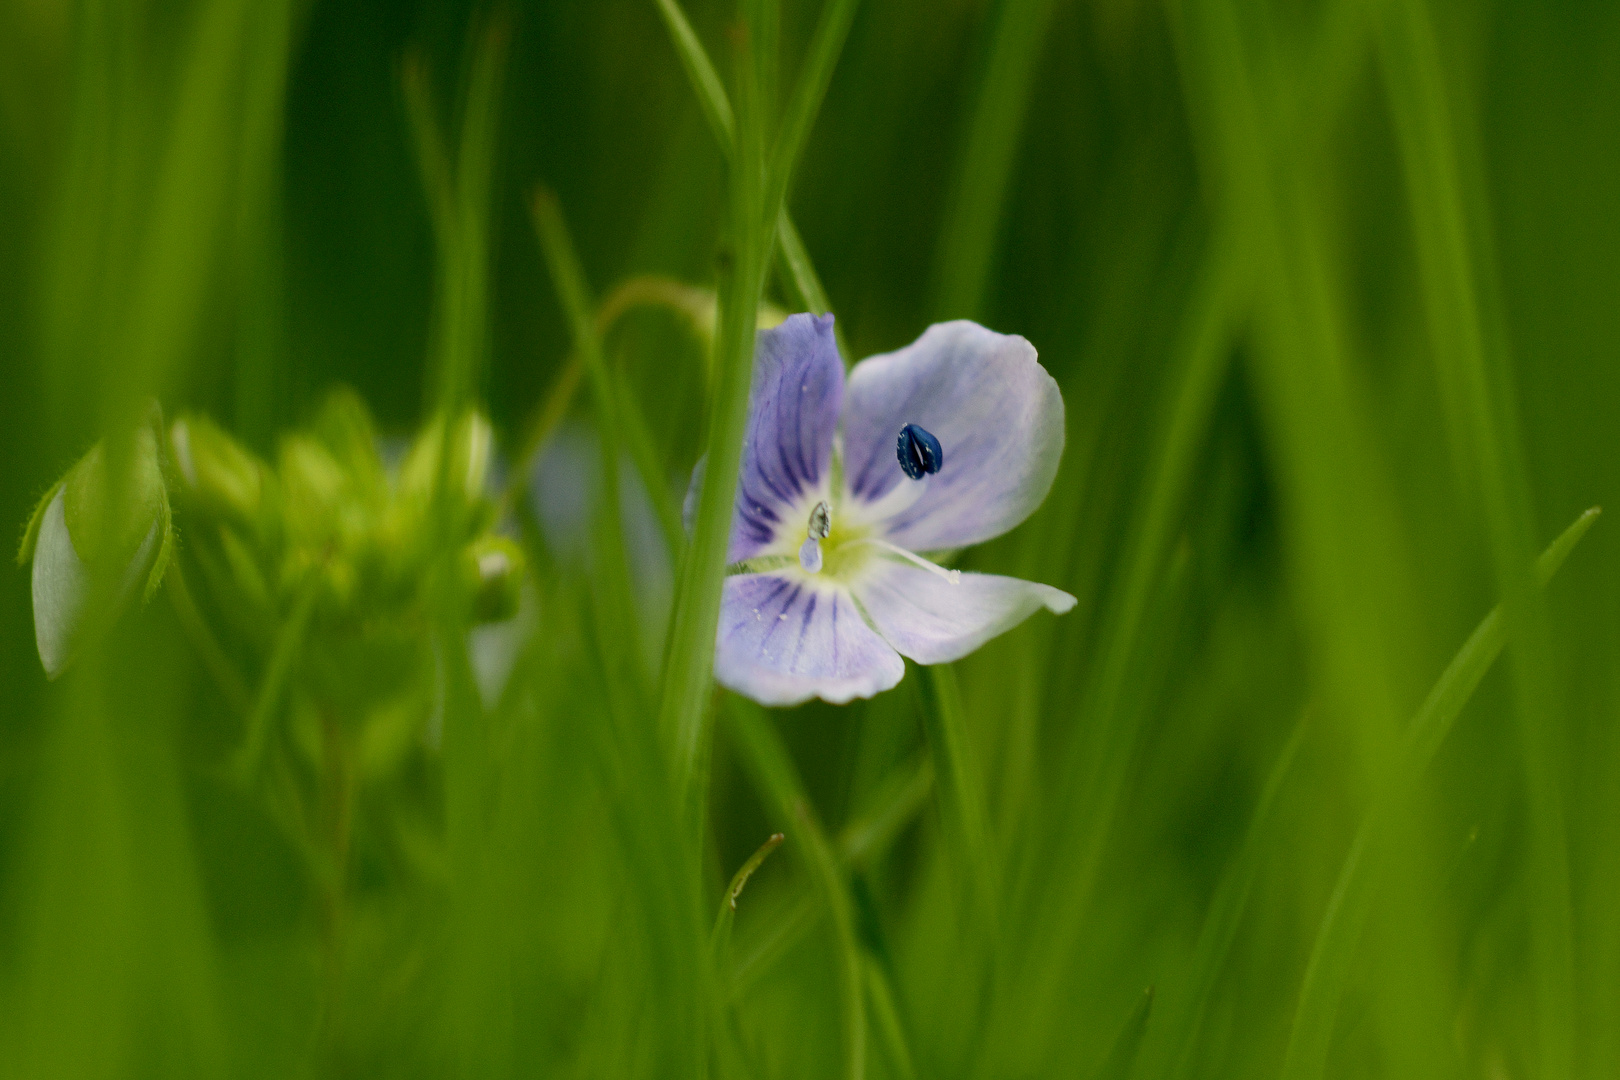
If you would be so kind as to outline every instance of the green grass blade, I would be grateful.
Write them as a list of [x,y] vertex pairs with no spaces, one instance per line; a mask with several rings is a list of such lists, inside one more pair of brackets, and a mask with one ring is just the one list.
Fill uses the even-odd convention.
[[476,398],[486,360],[489,333],[490,209],[501,92],[509,34],[504,24],[496,21],[479,33],[473,51],[457,154],[455,184],[456,242],[448,251],[454,263],[445,286],[445,342],[437,405],[446,412],[456,412]]
[[164,582],[177,618],[210,675],[231,709],[239,715],[248,716],[252,703],[245,681],[198,609],[180,566],[177,560],[169,567]]
[[[1053,847],[1073,858],[1072,886],[1061,895],[1050,888],[1046,854],[1038,852],[1024,861],[1018,883],[1020,912],[1032,904],[1054,908],[1089,904],[1118,802],[1122,798],[1135,718],[1129,714],[1131,672],[1151,646],[1151,613],[1155,598],[1161,594],[1173,531],[1209,421],[1217,390],[1228,369],[1234,321],[1245,298],[1238,267],[1229,257],[1209,256],[1194,291],[1192,311],[1177,347],[1178,359],[1163,405],[1146,491],[1134,511],[1122,571],[1103,627],[1100,667],[1083,700],[1064,757],[1062,775],[1087,778],[1080,795],[1053,826],[1058,838]],[[1040,996],[1050,997],[1061,969],[1058,962],[1084,927],[1083,920],[1062,921],[1036,958]],[[1026,916],[1041,921],[1053,916],[1039,912]]]
[[794,90],[785,109],[783,119],[768,162],[766,206],[768,221],[774,226],[799,157],[821,105],[859,4],[859,0],[827,0],[813,35]]
[[993,952],[999,929],[1000,885],[984,797],[983,774],[968,735],[961,694],[954,671],[948,664],[929,667],[919,685],[924,691],[923,719],[937,782],[935,786],[947,838],[966,880],[970,902]]
[[592,388],[598,431],[598,444],[603,482],[596,509],[602,541],[597,557],[605,592],[603,615],[609,620],[608,638],[616,643],[610,661],[622,677],[636,681],[636,665],[629,659],[639,654],[637,644],[643,636],[634,614],[633,594],[624,539],[619,479],[621,418],[615,381],[607,366],[593,316],[594,306],[584,273],[555,195],[543,188],[536,190],[532,203],[534,222],[552,279],[570,326],[575,350],[579,353]]
[[738,49],[737,153],[733,156],[729,187],[729,221],[731,232],[731,266],[721,282],[719,330],[715,344],[715,379],[710,401],[706,477],[700,496],[692,539],[680,577],[668,641],[659,727],[673,740],[676,772],[683,797],[688,797],[706,754],[714,645],[732,513],[746,423],[757,315],[772,240],[764,226],[776,220],[776,208],[764,213],[763,121],[759,114],[752,42]]
[[273,724],[288,680],[293,672],[318,595],[318,590],[312,582],[299,592],[286,619],[279,628],[250,713],[243,745],[234,763],[237,776],[245,784],[256,780],[267,752]]
[[733,876],[723,895],[710,938],[711,948],[718,968],[728,947],[738,899],[749,879],[785,839],[785,835],[779,832],[774,834],[749,857]]
[[764,125],[759,116],[757,41],[740,50],[738,140],[731,171],[731,219],[735,264],[722,289],[720,333],[716,344],[717,374],[708,447],[706,479],[672,625],[661,724],[675,736],[677,773],[687,785],[704,755],[708,690],[712,675],[713,647],[733,499],[740,463],[758,307],[789,177],[823,96],[854,12],[854,0],[832,0],[820,20],[766,173],[764,169]]
[[1007,192],[1035,78],[1055,4],[1052,0],[1013,0],[1000,4],[986,68],[960,157],[960,170],[939,247],[936,317],[940,319],[980,317],[1003,218]]
[[[1505,617],[1516,626],[1510,662],[1530,813],[1528,864],[1531,942],[1534,959],[1540,1076],[1568,1076],[1574,1061],[1575,965],[1568,835],[1559,776],[1563,719],[1553,676],[1546,616],[1528,570],[1532,530],[1531,498],[1512,402],[1511,382],[1500,342],[1488,340],[1470,235],[1469,205],[1482,206],[1483,177],[1468,183],[1463,168],[1460,134],[1468,125],[1455,123],[1435,30],[1425,2],[1380,5],[1380,54],[1401,149],[1433,355],[1451,440],[1465,482],[1482,501],[1498,591],[1502,592]],[[1479,273],[1491,274],[1488,258]]]
[[[778,219],[778,242],[789,290],[790,302],[795,309],[822,315],[832,311],[831,305],[796,226],[784,206]],[[846,341],[841,322],[835,322],[834,333],[840,355],[847,369],[856,361]]]
[[845,1056],[844,1075],[848,1080],[858,1080],[866,1074],[866,1019],[863,989],[865,979],[862,956],[856,935],[854,912],[844,872],[815,815],[797,772],[763,708],[728,694],[726,714],[744,766],[775,815],[797,838],[796,849],[803,853],[803,859],[831,919],[838,960]]
[[722,81],[686,17],[677,0],[654,0],[694,90],[700,106],[719,147],[728,160],[732,157],[736,138],[736,121]]
[[[735,127],[732,110],[723,85],[676,0],[655,0],[717,143],[729,162],[734,157]],[[777,238],[791,290],[799,309],[822,315],[833,310],[800,235],[784,204],[779,213]],[[819,90],[812,86],[797,91],[790,110],[790,118],[805,127],[797,136],[801,140],[809,127],[804,112],[817,106],[853,15],[854,4],[846,1],[836,10],[830,4],[812,47],[812,59],[820,63],[813,76],[821,81]],[[846,367],[854,361],[840,324],[835,326],[835,333]],[[818,94],[813,102],[809,96],[812,92]]]
[[[839,858],[846,866],[859,867],[886,851],[904,828],[912,823],[928,803],[933,790],[934,774],[931,762],[925,757],[913,769],[893,777],[873,798],[870,808],[854,816],[837,838],[836,849]],[[735,967],[731,980],[733,994],[740,994],[767,971],[813,927],[822,907],[814,897],[803,897],[774,920],[774,931]]]
[[917,1074],[914,1059],[889,981],[882,964],[869,952],[862,957],[866,978],[866,987],[875,1025],[894,1075],[901,1080],[915,1080]]
[[1159,1011],[1163,1036],[1149,1041],[1140,1075],[1169,1077],[1178,1080],[1190,1075],[1195,1061],[1199,1035],[1211,1003],[1216,982],[1239,930],[1257,872],[1262,862],[1273,821],[1272,814],[1279,794],[1291,768],[1308,725],[1308,711],[1300,719],[1276,761],[1256,803],[1240,847],[1224,869],[1201,928],[1185,989],[1175,1000],[1182,1004]]
[[651,503],[672,560],[678,565],[684,554],[687,538],[681,519],[681,512],[659,460],[647,422],[628,379],[622,371],[611,372],[611,387],[614,392],[614,405],[618,426],[617,433],[622,440]]
[[1143,992],[1115,1039],[1105,1059],[1101,1062],[1095,1075],[1095,1080],[1127,1080],[1137,1059],[1151,1014],[1155,995],[1154,988],[1150,986]]
[[[1501,604],[1484,619],[1440,677],[1409,726],[1406,750],[1387,784],[1366,813],[1343,864],[1316,936],[1300,992],[1282,1071],[1283,1080],[1318,1080],[1323,1076],[1338,1005],[1375,890],[1391,815],[1404,803],[1473,691],[1507,643],[1508,629]],[[1535,578],[1544,586],[1597,518],[1597,509],[1584,512],[1550,545],[1535,565]]]

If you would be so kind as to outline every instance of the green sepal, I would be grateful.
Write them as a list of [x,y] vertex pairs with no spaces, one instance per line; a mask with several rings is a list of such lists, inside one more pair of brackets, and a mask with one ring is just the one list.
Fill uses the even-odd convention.
[[38,502],[25,527],[16,558],[18,566],[26,566],[31,562],[38,541],[40,529],[45,513],[63,484],[65,479],[58,479],[44,494]]
[[143,593],[142,604],[149,603],[161,585],[172,560],[175,542],[175,535],[170,504],[166,490],[161,497],[159,519],[161,534],[159,548],[148,576]]
[[[121,563],[144,543],[154,520],[164,512],[167,496],[156,434],[148,424],[134,431],[124,498],[110,496],[106,442],[98,442],[70,471],[64,479],[64,520],[76,551],[85,564],[93,566],[109,558]],[[121,519],[111,523],[105,518],[110,509],[121,511]]]

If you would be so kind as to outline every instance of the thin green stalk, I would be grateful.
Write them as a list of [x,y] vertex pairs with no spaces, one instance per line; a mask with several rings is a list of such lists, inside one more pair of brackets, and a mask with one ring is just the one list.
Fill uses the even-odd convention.
[[598,509],[604,542],[597,554],[608,594],[605,616],[612,621],[612,636],[624,656],[639,655],[635,644],[642,636],[634,615],[633,594],[624,542],[619,478],[621,417],[614,381],[607,367],[592,314],[594,307],[584,273],[555,196],[543,187],[535,192],[532,202],[534,222],[551,276],[572,331],[574,348],[581,358],[593,391],[603,483]]
[[1083,920],[1055,918],[1051,910],[1060,905],[1085,905],[1090,901],[1114,818],[1125,791],[1126,770],[1133,745],[1134,719],[1129,715],[1130,675],[1148,647],[1151,604],[1162,588],[1172,534],[1214,406],[1216,394],[1228,368],[1235,322],[1247,299],[1239,263],[1228,247],[1214,241],[1194,291],[1192,311],[1176,349],[1178,361],[1168,384],[1144,495],[1134,509],[1122,567],[1104,625],[1099,671],[1081,704],[1060,775],[1088,778],[1074,803],[1057,822],[1055,850],[1074,853],[1076,888],[1060,895],[1051,891],[1044,853],[1024,861],[1017,891],[1018,909],[1036,921],[1059,927],[1041,941],[1037,969],[1043,997],[1054,995],[1061,961],[1086,925]]
[[[791,290],[793,307],[822,316],[832,311],[831,305],[798,231],[784,205],[778,221],[778,241],[783,264]],[[833,333],[846,370],[855,362],[844,335],[841,322],[835,321]]]
[[[1282,1071],[1285,1080],[1315,1080],[1323,1075],[1337,1009],[1382,866],[1386,834],[1394,813],[1404,804],[1471,695],[1508,640],[1510,626],[1501,603],[1486,616],[1442,674],[1407,729],[1403,754],[1362,821],[1341,869],[1317,933],[1299,995]],[[1534,566],[1534,581],[1543,588],[1595,521],[1600,510],[1593,508],[1580,515],[1543,553]]]
[[445,343],[438,406],[447,413],[458,412],[473,400],[482,377],[488,346],[488,327],[490,240],[489,216],[500,99],[508,33],[503,23],[496,21],[483,30],[474,49],[461,128],[455,179],[456,244],[449,250],[456,263],[446,287]]
[[728,161],[732,160],[736,136],[736,122],[723,83],[676,0],[654,0],[669,32],[677,54],[692,84],[700,106],[722,152]]
[[785,834],[778,832],[771,835],[744,863],[733,876],[723,895],[710,937],[711,951],[718,969],[729,946],[730,936],[737,908],[737,901],[748,881],[764,862],[785,841]]
[[[778,220],[778,236],[783,262],[797,299],[804,309],[818,315],[826,314],[830,310],[830,304],[796,227],[784,208]],[[844,362],[850,363],[847,354]]]
[[[873,800],[873,808],[855,817],[842,831],[836,841],[837,855],[847,867],[860,867],[887,848],[904,828],[912,822],[927,804],[933,788],[934,774],[931,762],[925,757],[914,769],[890,782]],[[741,994],[803,938],[814,925],[821,906],[816,897],[802,897],[773,920],[773,932],[737,964],[731,975],[732,995]]]
[[242,55],[253,5],[234,0],[202,4],[174,93],[172,118],[159,159],[158,179],[142,212],[145,217],[136,250],[140,253],[127,291],[118,300],[124,304],[120,362],[102,369],[105,375],[128,392],[123,408],[140,408],[140,399],[169,385],[170,370],[198,325],[211,282],[216,236],[225,224],[231,169],[229,159],[218,151],[240,119],[236,109],[244,77]]
[[317,584],[311,580],[296,595],[290,612],[278,631],[248,719],[246,737],[234,763],[235,772],[242,782],[251,783],[257,778],[269,740],[272,725],[285,685],[291,674],[303,643],[304,635],[318,595]]
[[242,677],[201,614],[185,580],[179,560],[173,560],[165,574],[164,582],[178,620],[230,708],[239,715],[246,716],[252,707],[252,701]]
[[799,839],[798,847],[831,918],[841,986],[845,1059],[844,1074],[847,1080],[860,1080],[866,1073],[866,1022],[863,988],[865,978],[861,951],[856,937],[854,912],[845,875],[812,810],[796,770],[764,710],[740,698],[729,696],[726,712],[746,770],[779,819],[792,828]]
[[862,957],[866,978],[866,988],[877,1030],[894,1074],[901,1080],[915,1080],[917,1074],[913,1057],[888,978],[882,964],[869,952]]
[[932,761],[924,756],[912,769],[896,772],[871,799],[871,808],[852,817],[838,838],[838,848],[841,858],[852,866],[860,866],[891,843],[902,829],[911,823],[926,804],[933,788],[935,775]]
[[658,462],[658,455],[650,432],[627,376],[622,371],[610,373],[610,380],[614,394],[618,434],[635,467],[652,506],[672,561],[677,566],[684,555],[687,538],[682,522],[680,509],[671,491],[668,480]]
[[855,0],[831,0],[820,20],[766,170],[764,166],[764,119],[760,114],[756,41],[739,50],[737,150],[732,159],[731,199],[734,265],[724,284],[706,475],[690,552],[673,617],[661,720],[664,730],[674,733],[678,777],[685,792],[704,756],[707,739],[706,716],[726,547],[745,427],[757,312],[783,201],[794,164],[819,107],[854,13]]
[[[676,50],[723,156],[731,163],[735,155],[736,126],[724,86],[676,0],[655,0]],[[832,309],[801,238],[783,201],[778,220],[777,241],[795,296],[802,309],[823,315]],[[829,3],[810,55],[820,63],[816,72],[823,91],[853,16],[854,3],[845,3],[837,10]],[[835,324],[835,337],[846,366],[853,361],[840,324]],[[804,101],[795,98],[794,106],[801,109],[810,104],[807,91]]]
[[238,435],[257,450],[269,447],[282,380],[279,374],[283,350],[283,279],[282,148],[285,125],[285,96],[295,17],[293,0],[273,0],[253,6],[240,149],[242,160],[237,177],[234,251],[241,279],[236,298],[240,313],[233,368],[235,425]]
[[672,739],[678,788],[684,802],[691,797],[695,776],[706,754],[714,646],[735,489],[739,474],[746,423],[757,311],[763,290],[769,237],[762,235],[766,221],[775,221],[776,211],[764,212],[763,121],[759,113],[752,41],[738,48],[737,152],[732,160],[730,187],[731,264],[721,281],[719,331],[716,342],[715,382],[711,396],[706,471],[691,542],[679,584],[668,640],[659,728]]
[[[638,275],[622,282],[600,302],[595,318],[596,339],[603,342],[620,317],[638,307],[661,307],[686,318],[708,351],[712,346],[715,299],[712,293],[660,275]],[[549,392],[540,402],[526,427],[524,437],[513,457],[513,467],[503,494],[503,506],[508,509],[526,493],[533,467],[566,414],[584,374],[583,359],[577,350],[571,351]],[[620,384],[625,386],[623,371],[616,374]],[[628,399],[628,388],[620,399]],[[650,473],[645,477],[652,488]],[[684,529],[680,537],[684,546]]]
[[793,93],[789,100],[768,162],[765,206],[767,213],[765,221],[774,233],[792,174],[824,97],[859,4],[859,0],[827,0],[814,32]]
[[447,416],[457,414],[474,399],[487,349],[488,317],[489,210],[501,83],[508,37],[504,24],[494,23],[481,34],[474,49],[456,156],[452,165],[447,140],[439,124],[426,67],[419,55],[407,55],[402,71],[402,84],[421,178],[428,201],[436,239],[438,284],[434,365],[429,367],[428,402]]

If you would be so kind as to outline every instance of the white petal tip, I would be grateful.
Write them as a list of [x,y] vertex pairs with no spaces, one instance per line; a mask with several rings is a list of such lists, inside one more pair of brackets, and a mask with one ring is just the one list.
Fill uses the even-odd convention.
[[1065,614],[1075,607],[1078,598],[1061,590],[1047,586],[1044,591],[1044,604],[1047,609],[1054,614],[1059,615]]

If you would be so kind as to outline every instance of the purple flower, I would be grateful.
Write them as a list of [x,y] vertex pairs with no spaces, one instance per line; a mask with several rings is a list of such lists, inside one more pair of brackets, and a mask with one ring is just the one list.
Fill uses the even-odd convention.
[[[789,705],[815,697],[839,704],[891,688],[904,676],[903,655],[926,665],[957,660],[1044,606],[1055,613],[1068,612],[1076,599],[1055,588],[1014,578],[949,570],[916,553],[945,553],[996,537],[1019,524],[1041,504],[1054,480],[1065,438],[1062,394],[1028,342],[964,321],[933,325],[908,348],[864,360],[846,378],[832,332],[832,318],[800,314],[758,336],[748,422],[730,539],[717,640],[715,675],[723,685],[767,705]],[[701,478],[701,462],[688,497],[689,513]]]

